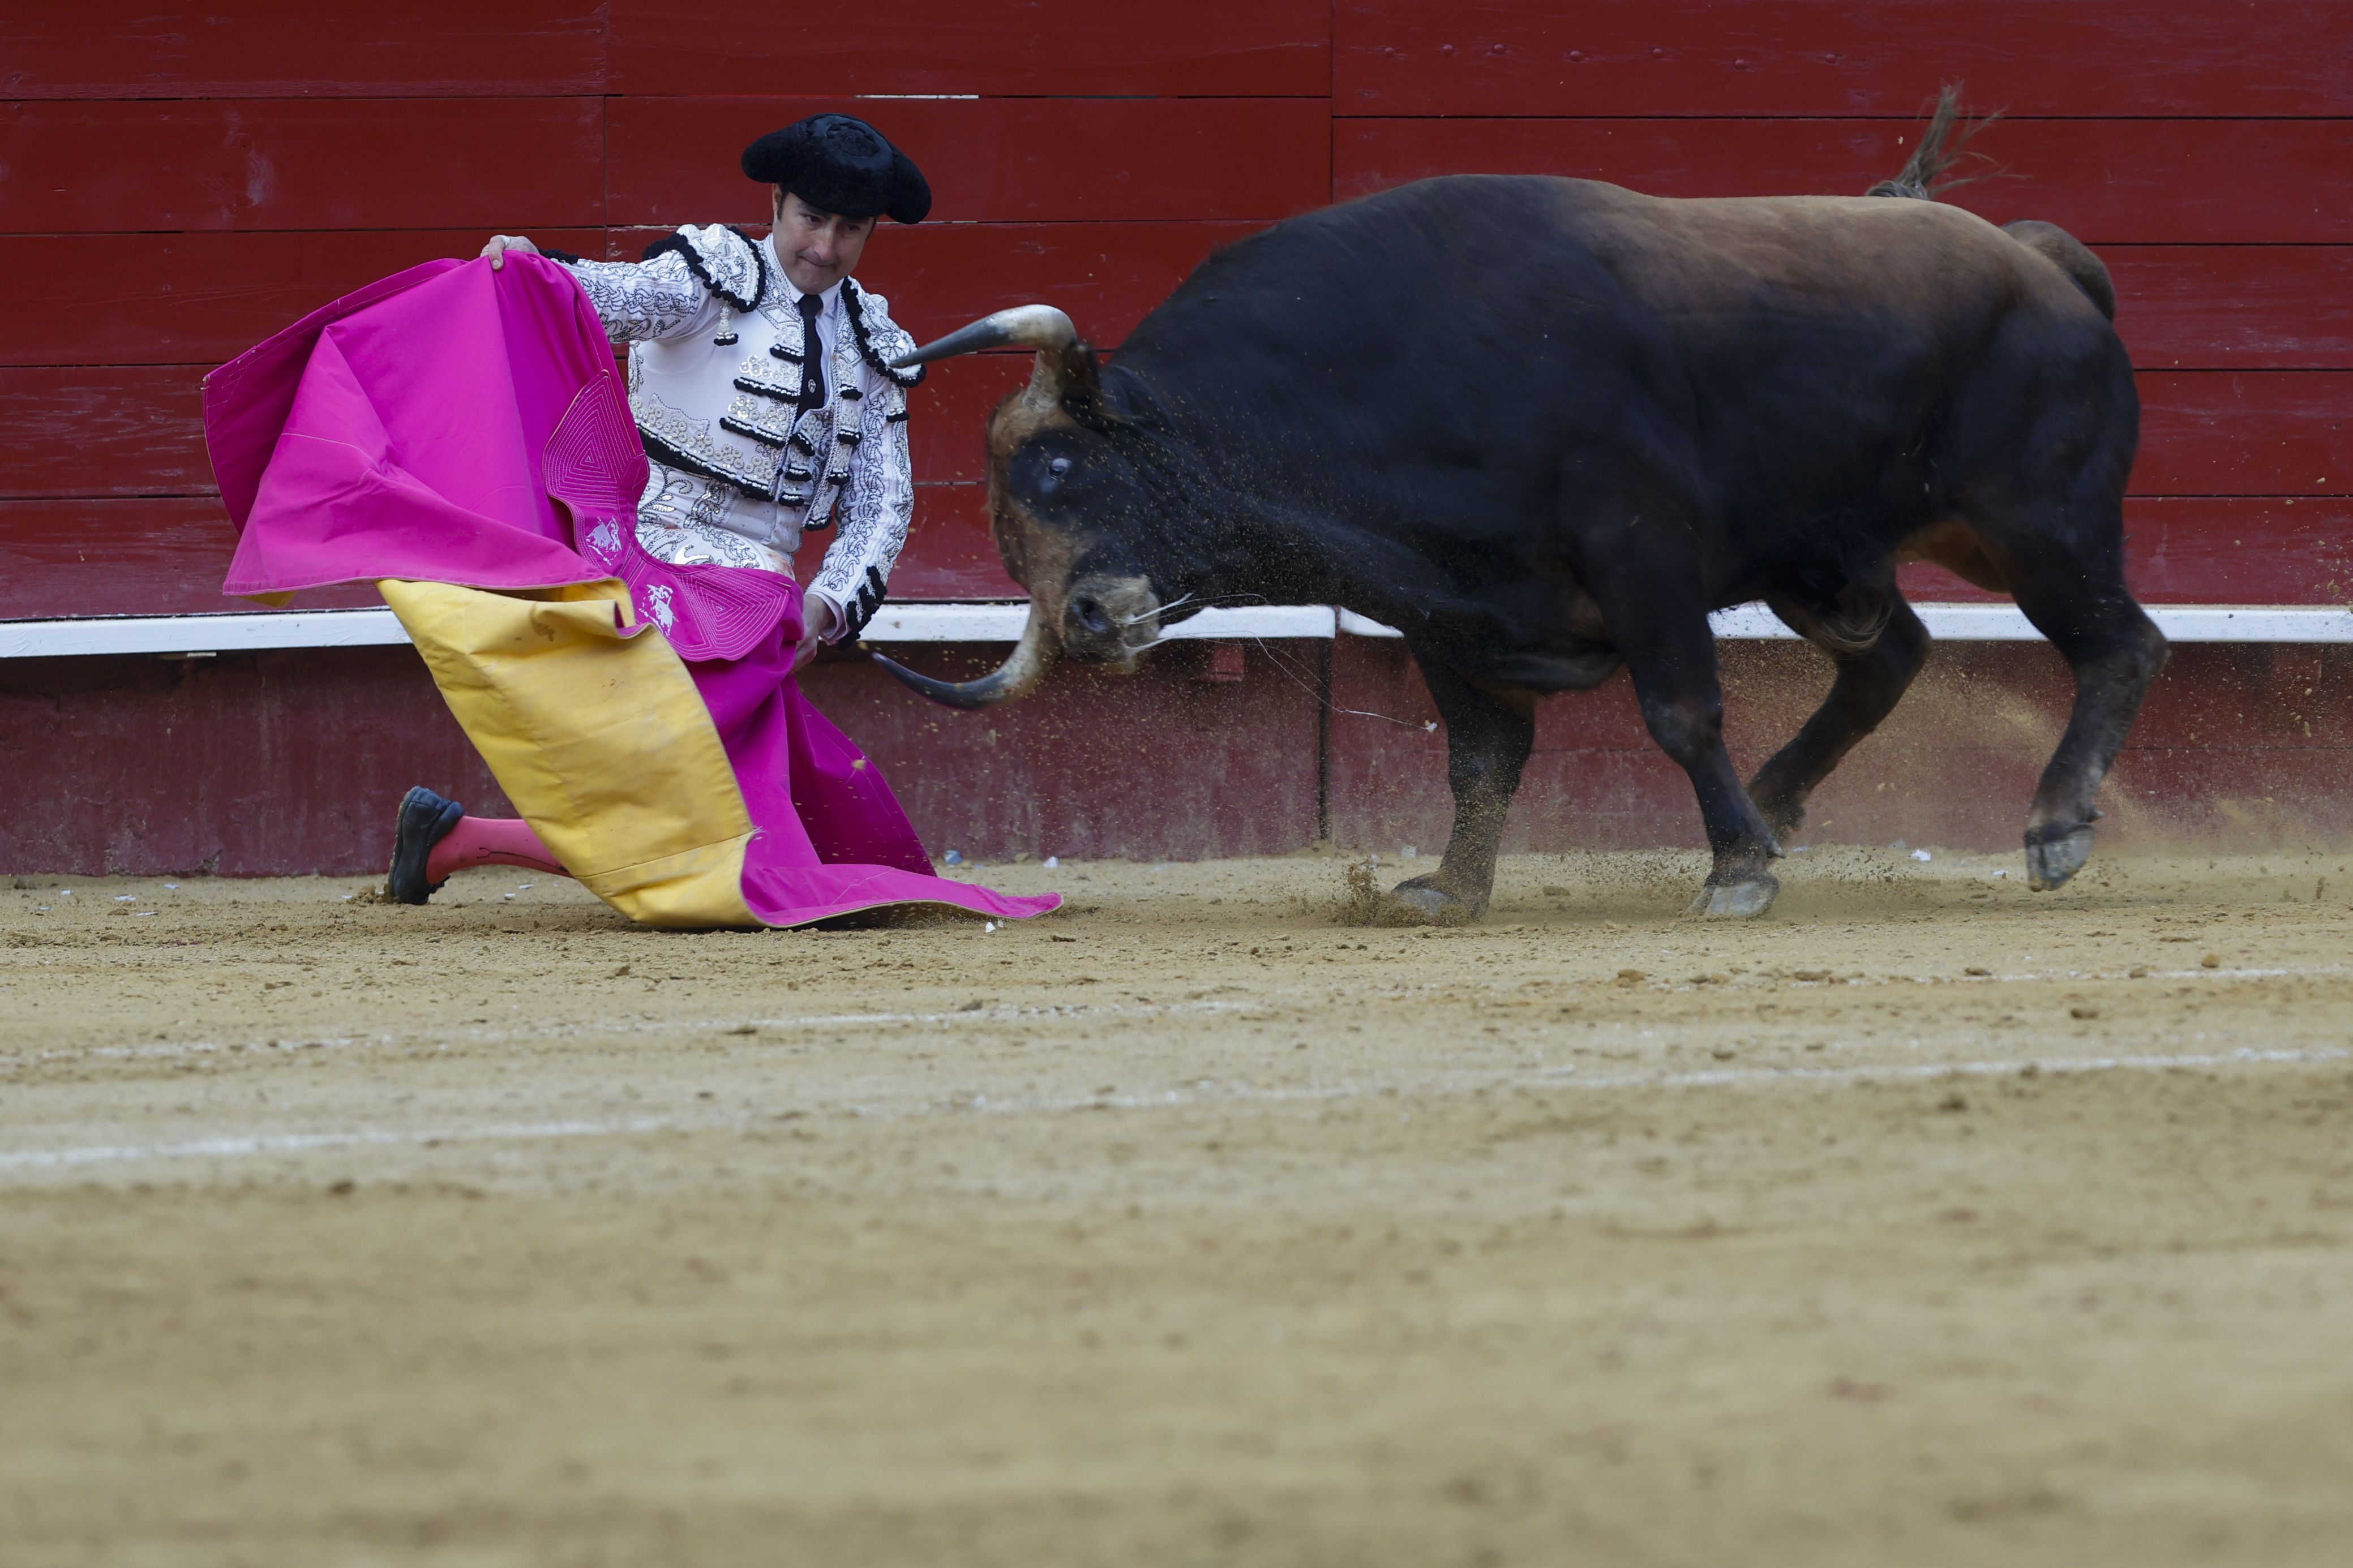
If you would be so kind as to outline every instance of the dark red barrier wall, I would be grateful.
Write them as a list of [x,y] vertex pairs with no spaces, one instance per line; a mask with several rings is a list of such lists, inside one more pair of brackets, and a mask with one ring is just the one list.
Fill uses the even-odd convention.
[[[2292,0],[2048,0],[1468,3],[1413,0],[1210,0],[1186,6],[1106,6],[1091,0],[886,0],[818,21],[761,21],[716,0],[530,0],[497,6],[422,0],[357,8],[261,4],[113,10],[36,3],[0,17],[0,276],[18,303],[0,374],[0,616],[210,609],[230,536],[209,500],[195,384],[204,371],[339,292],[419,258],[471,252],[491,230],[522,230],[587,252],[629,256],[667,225],[762,219],[765,196],[733,170],[734,153],[756,133],[822,107],[870,115],[919,156],[939,196],[933,222],[878,237],[864,273],[920,335],[1033,296],[1060,302],[1098,342],[1112,344],[1212,247],[1294,212],[1426,174],[1465,170],[1580,174],[1671,195],[1858,191],[1900,164],[1920,106],[1940,80],[1966,78],[1973,102],[2010,112],[1985,142],[2004,173],[1954,197],[1994,218],[2048,217],[2099,247],[2116,272],[2148,415],[2133,515],[2142,589],[2155,599],[2317,602],[2342,596],[2341,542],[2353,528],[2353,205],[2342,198],[2353,151],[2353,10]],[[898,590],[943,597],[1007,593],[977,510],[978,422],[1015,368],[968,361],[940,368],[914,426],[926,505]],[[1970,596],[1924,574],[1924,591]]]
[[[818,108],[849,108],[878,121],[925,164],[940,199],[932,223],[879,236],[861,271],[919,335],[1033,296],[1056,301],[1109,346],[1213,247],[1313,205],[1449,170],[1588,174],[1667,195],[1859,191],[1902,163],[1922,104],[1945,79],[2010,116],[1981,142],[2006,172],[1954,197],[1990,216],[2051,218],[2096,246],[2116,273],[2147,412],[2130,510],[2135,581],[2152,601],[2342,603],[2353,585],[2353,10],[2301,0],[1200,0],[1187,6],[1104,5],[1100,0],[884,0],[800,19],[702,0],[385,0],[371,6],[36,4],[0,7],[0,283],[15,304],[0,370],[0,618],[210,610],[231,543],[200,447],[197,383],[206,370],[341,291],[424,258],[471,253],[491,230],[521,230],[579,251],[625,256],[678,221],[758,221],[765,197],[733,171],[748,137]],[[134,659],[0,668],[5,746],[56,801],[51,821],[0,825],[0,863],[97,864],[161,772],[138,863],[203,862],[198,818],[234,796],[230,752],[142,751],[137,739],[178,712],[239,732],[275,712],[307,736],[269,776],[322,797],[299,833],[221,841],[226,869],[337,865],[332,821],[427,764],[466,772],[406,654],[236,659],[182,675]],[[1211,700],[1183,668],[1145,678],[1144,762],[1088,772],[1081,731],[1109,715],[1074,678],[1000,734],[1058,737],[1013,764],[972,742],[978,721],[935,721],[840,670],[825,675],[841,718],[890,751],[928,829],[1015,848],[1030,830],[968,808],[988,799],[1045,836],[1155,854],[1275,845],[1314,831],[1315,808],[1269,784],[1261,817],[1199,784],[1232,759],[1171,714],[1242,724],[1254,754],[1304,755],[1335,833],[1429,838],[1439,790],[1425,741],[1335,721],[1327,744],[1285,675],[1257,662]],[[985,358],[944,365],[918,404],[915,440],[924,503],[896,589],[908,597],[1008,594],[978,510],[979,421],[1021,367]],[[2178,660],[2189,706],[2277,695],[2242,668],[2261,650]],[[1656,768],[1654,759],[1577,744],[1551,751],[1565,799]],[[1690,837],[1679,785],[1617,816],[1601,839]],[[2033,649],[1950,658],[2046,704]],[[1405,681],[1396,649],[1343,643],[1335,679]],[[1529,806],[1521,817],[1534,841],[1579,841],[1588,829]],[[1911,584],[1929,598],[1980,596],[1926,569]],[[1798,682],[1802,649],[1752,653]],[[2225,745],[2211,730],[2168,746],[2188,757]],[[2165,777],[2187,789],[2207,774],[2187,762]]]
[[[1207,645],[1178,646],[1134,679],[1064,669],[1046,696],[983,715],[951,714],[912,702],[868,662],[835,656],[807,673],[808,689],[878,759],[935,851],[1155,858],[1293,851],[1320,837],[1384,854],[1438,851],[1447,829],[1442,731],[1398,644],[1346,638],[1330,647],[1328,726],[1317,723],[1324,647],[1293,643],[1247,649],[1240,680],[1212,680]],[[9,777],[8,810],[0,816],[0,871],[381,873],[399,791],[420,781],[496,814],[501,798],[406,648],[239,654],[191,663],[121,658],[25,660],[0,667],[0,759]],[[2103,796],[2110,846],[2198,843],[2211,848],[2344,843],[2353,825],[2342,738],[2353,718],[2353,649],[2204,645],[2178,648]],[[1887,728],[1859,750],[1817,797],[1807,838],[1988,848],[2014,847],[2031,790],[2067,711],[2064,668],[2047,647],[1947,644]],[[1513,850],[1700,844],[1688,784],[1646,739],[1622,675],[1593,693],[1548,702],[1506,842]],[[1802,644],[1726,645],[1726,685],[1736,759],[1748,767],[1793,731],[1828,682],[1828,661]],[[940,647],[923,660],[944,673],[976,672],[1002,649]]]

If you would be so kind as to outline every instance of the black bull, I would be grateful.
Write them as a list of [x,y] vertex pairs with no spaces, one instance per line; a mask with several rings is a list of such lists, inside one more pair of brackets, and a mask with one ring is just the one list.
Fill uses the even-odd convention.
[[[2077,700],[2034,798],[2024,839],[2031,884],[2055,888],[2088,858],[2096,793],[2166,653],[2164,640],[2125,586],[2121,500],[2137,442],[2137,402],[2104,268],[2051,225],[1995,226],[1934,201],[1824,197],[1669,200],[1567,178],[1468,176],[1434,179],[1295,218],[1212,257],[1137,328],[1106,368],[1050,307],[1002,311],[911,356],[910,362],[1011,342],[1039,349],[1032,383],[995,412],[988,429],[991,525],[1010,573],[1032,594],[1030,626],[1003,670],[958,687],[892,668],[921,691],[966,707],[1026,692],[1056,656],[1126,666],[1172,621],[1211,603],[1332,603],[1401,629],[1447,726],[1455,821],[1440,868],[1392,894],[1399,918],[1472,919],[1486,907],[1504,818],[1532,745],[1535,700],[1629,669],[1651,736],[1693,781],[1715,863],[1694,912],[1759,914],[1778,889],[1768,869],[1818,783],[1888,714],[1924,661],[1929,636],[1894,586],[1896,563],[1923,556],[2012,598],[2073,668]],[[1711,610],[1758,598],[1835,660],[1836,680],[1819,711],[1744,787],[1725,752]]]

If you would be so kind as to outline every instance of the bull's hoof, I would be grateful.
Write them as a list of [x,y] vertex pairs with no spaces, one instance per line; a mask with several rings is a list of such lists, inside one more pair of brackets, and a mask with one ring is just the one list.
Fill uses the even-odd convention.
[[2089,824],[2038,839],[2034,832],[2030,831],[2025,847],[2030,888],[2036,891],[2055,889],[2069,880],[2087,860],[2092,849],[2095,832]]
[[1415,879],[1398,885],[1385,899],[1381,911],[1382,923],[1401,925],[1419,924],[1451,926],[1475,922],[1484,911],[1484,900],[1475,902],[1460,897],[1435,885],[1430,879]]
[[1780,888],[1777,879],[1762,872],[1720,882],[1712,878],[1686,910],[1686,916],[1714,919],[1749,919],[1763,915],[1769,909]]

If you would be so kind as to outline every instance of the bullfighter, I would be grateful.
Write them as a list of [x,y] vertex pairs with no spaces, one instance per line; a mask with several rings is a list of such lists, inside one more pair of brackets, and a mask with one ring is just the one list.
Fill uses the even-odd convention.
[[[434,262],[350,297],[216,373],[207,384],[207,428],[232,516],[245,531],[226,591],[261,597],[330,581],[374,580],[398,615],[461,724],[522,816],[487,819],[420,785],[400,802],[387,894],[420,905],[457,868],[495,863],[576,877],[631,919],[669,926],[790,925],[892,903],[941,902],[1002,916],[1042,913],[1060,900],[1017,899],[939,878],[880,773],[799,691],[797,672],[820,646],[858,634],[881,602],[913,511],[906,395],[923,373],[892,368],[914,344],[851,275],[879,217],[922,221],[932,195],[914,163],[861,120],[823,113],[758,139],[741,156],[744,174],[771,187],[773,227],[764,238],[724,226],[681,227],[632,263],[589,260],[497,236],[473,264]],[[791,570],[804,533],[831,530],[831,542],[805,593]],[[626,405],[604,340],[629,349]]]

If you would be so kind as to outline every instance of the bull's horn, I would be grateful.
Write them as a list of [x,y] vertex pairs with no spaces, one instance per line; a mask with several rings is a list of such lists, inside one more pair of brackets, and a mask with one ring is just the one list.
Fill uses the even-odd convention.
[[872,658],[910,689],[944,705],[969,710],[1025,696],[1038,685],[1052,662],[1056,645],[1048,635],[1043,618],[1033,600],[1021,638],[1002,666],[991,674],[960,684],[922,675],[877,652]]
[[995,312],[892,362],[894,367],[905,368],[955,355],[994,348],[1018,345],[1050,352],[1065,351],[1077,343],[1077,333],[1068,316],[1055,307],[1031,303]]
[[1061,400],[1065,363],[1080,342],[1074,326],[1064,312],[1046,304],[1029,304],[995,312],[892,362],[894,367],[906,368],[960,354],[1008,346],[1036,348],[1038,355],[1025,400],[1042,413]]

